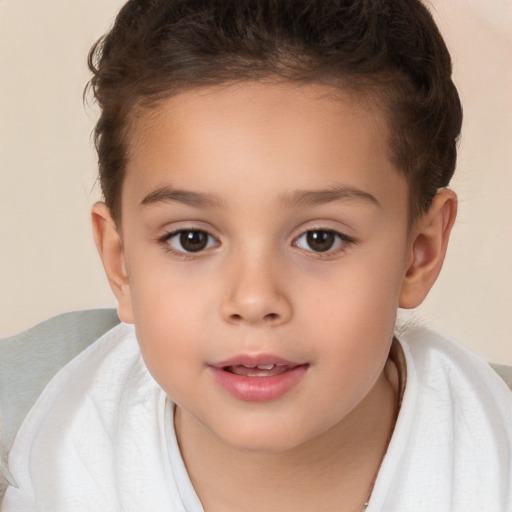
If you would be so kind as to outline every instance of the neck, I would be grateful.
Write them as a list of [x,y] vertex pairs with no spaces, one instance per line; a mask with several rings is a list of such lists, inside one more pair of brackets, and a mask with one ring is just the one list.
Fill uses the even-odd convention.
[[368,394],[351,413],[321,435],[287,451],[275,453],[265,453],[242,450],[224,443],[194,419],[178,408],[175,417],[176,430],[180,447],[190,478],[206,512],[226,512],[235,510],[242,512],[293,510],[297,512],[311,512],[320,510],[342,512],[360,512],[370,494],[394,427],[396,404],[396,385],[385,370]]

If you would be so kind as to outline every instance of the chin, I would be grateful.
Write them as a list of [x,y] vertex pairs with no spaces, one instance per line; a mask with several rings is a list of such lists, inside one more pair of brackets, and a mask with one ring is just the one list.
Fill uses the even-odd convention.
[[[316,434],[305,430],[304,425],[298,420],[294,420],[291,425],[287,425],[282,422],[268,421],[264,425],[252,423],[249,425],[241,425],[237,428],[232,423],[230,429],[224,430],[220,436],[224,443],[237,450],[265,454],[275,454],[282,453],[293,450],[305,445],[309,442],[321,435],[321,433]],[[297,430],[298,425],[301,429]]]
[[251,452],[263,455],[269,455],[282,453],[294,450],[303,443],[300,441],[294,442],[287,436],[277,438],[270,434],[265,438],[262,436],[250,438],[242,438],[235,440],[231,439],[227,441],[231,447],[239,451]]

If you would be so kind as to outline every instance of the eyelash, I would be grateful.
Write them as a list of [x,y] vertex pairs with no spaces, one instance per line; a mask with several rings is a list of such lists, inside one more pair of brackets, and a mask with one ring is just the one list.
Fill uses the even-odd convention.
[[[316,228],[312,229],[309,229],[296,238],[293,245],[313,254],[317,257],[330,257],[344,251],[347,247],[356,241],[352,238],[345,234],[332,229],[320,228]],[[303,247],[298,242],[303,238],[307,238],[315,234],[321,233],[328,236],[334,237],[334,244],[337,247],[330,246],[322,251],[317,251]],[[311,240],[306,243],[310,244]]]
[[[217,246],[219,242],[208,232],[200,229],[188,228],[183,228],[166,234],[158,239],[158,242],[164,246],[167,252],[185,259],[191,259],[207,249]],[[311,253],[318,257],[329,257],[345,250],[350,245],[354,244],[355,240],[351,237],[335,230],[322,228],[316,228],[307,230],[294,239],[293,245],[303,250]],[[207,237],[206,246],[196,251],[186,251],[180,240],[183,250],[175,248],[171,244],[171,240],[176,237],[189,233],[200,234]],[[331,246],[322,251],[317,251],[303,247],[298,242],[304,237],[312,236],[315,233],[321,233],[324,235],[336,237],[334,243],[337,247],[333,250]],[[213,239],[217,245],[210,244]]]
[[[183,228],[166,234],[157,240],[165,247],[167,252],[185,259],[190,259],[207,249],[212,247],[210,244],[211,240],[217,240],[205,230],[190,228]],[[206,246],[197,251],[190,251],[177,249],[171,245],[172,238],[192,233],[204,235],[208,238]]]

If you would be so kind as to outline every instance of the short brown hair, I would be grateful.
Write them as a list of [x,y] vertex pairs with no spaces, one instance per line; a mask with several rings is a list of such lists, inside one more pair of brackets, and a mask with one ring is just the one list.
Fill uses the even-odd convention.
[[372,94],[379,100],[387,115],[391,133],[389,143],[393,161],[409,182],[411,219],[427,210],[438,189],[448,185],[456,165],[456,147],[462,120],[462,109],[456,89],[451,79],[452,69],[450,55],[430,13],[419,0],[129,0],[120,11],[111,30],[94,45],[89,54],[89,66],[93,73],[90,85],[101,112],[94,134],[99,160],[99,176],[104,199],[117,223],[121,220],[120,198],[127,157],[131,115],[139,108],[151,108],[159,100],[188,89],[233,81],[256,80],[271,77],[292,81],[323,83],[338,87]]

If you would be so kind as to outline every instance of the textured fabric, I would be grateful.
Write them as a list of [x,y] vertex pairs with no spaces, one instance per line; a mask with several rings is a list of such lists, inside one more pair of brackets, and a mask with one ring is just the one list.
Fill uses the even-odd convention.
[[[10,470],[20,489],[9,487],[2,508],[4,512],[64,511],[69,512],[102,511],[201,512],[202,508],[188,477],[177,444],[172,424],[172,404],[147,371],[141,359],[133,328],[123,324],[114,328],[65,367],[51,382],[28,415],[17,436],[10,458]],[[487,364],[466,350],[424,328],[408,332],[400,341],[406,359],[407,381],[401,409],[392,439],[380,470],[367,512],[512,512],[512,392]]]
[[91,309],[64,313],[42,322],[31,328],[16,335],[0,340],[0,502],[6,485],[11,480],[6,467],[8,454],[17,431],[26,415],[44,388],[55,374],[66,364],[107,331],[119,323],[116,311],[112,309]]
[[410,329],[401,341],[407,364],[407,382],[401,409],[389,447],[380,469],[367,512],[512,512],[512,393],[501,378],[485,362],[469,351],[438,334],[423,328]]
[[123,323],[110,331],[78,356],[55,377],[31,410],[20,429],[9,458],[9,469],[19,488],[8,487],[2,510],[34,512],[39,511],[142,512],[185,511],[175,483],[168,453],[167,431],[172,428],[166,395],[150,376],[141,359],[133,328]]

